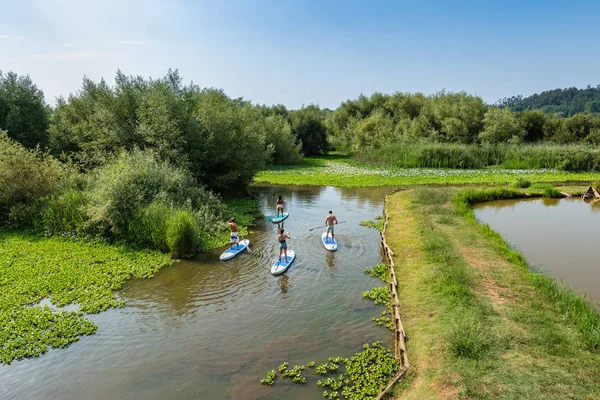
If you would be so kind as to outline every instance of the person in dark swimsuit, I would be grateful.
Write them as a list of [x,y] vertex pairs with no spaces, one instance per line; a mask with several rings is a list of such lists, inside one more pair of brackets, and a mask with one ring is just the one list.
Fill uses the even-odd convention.
[[276,203],[277,211],[277,216],[282,215],[283,217],[284,209],[284,203],[281,195],[279,197]]
[[287,247],[286,238],[291,239],[290,235],[289,233],[285,233],[283,228],[282,227],[279,231],[278,237],[279,247],[279,261],[281,262],[282,251],[283,252],[285,256],[285,260],[286,264],[288,262],[287,251]]

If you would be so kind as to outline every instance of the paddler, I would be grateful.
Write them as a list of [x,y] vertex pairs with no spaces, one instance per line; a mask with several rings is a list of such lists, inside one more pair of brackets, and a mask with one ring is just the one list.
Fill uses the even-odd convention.
[[327,216],[325,221],[326,229],[326,242],[327,240],[331,231],[332,241],[335,242],[334,229],[334,224],[338,223],[337,219],[333,214],[331,210],[330,209],[328,216]]
[[230,244],[232,251],[233,249],[233,245],[235,242],[237,251],[239,248],[239,231],[236,223],[236,219],[235,218],[231,218],[227,223],[231,231],[230,238]]
[[288,262],[287,251],[287,247],[286,238],[291,240],[290,234],[288,233],[286,234],[283,228],[282,228],[278,230],[279,232],[277,237],[279,244],[279,262],[281,262],[281,258],[282,252],[284,253],[285,257],[285,262],[287,263]]
[[283,217],[284,209],[284,203],[281,195],[279,197],[276,203],[277,211],[277,216],[282,215]]

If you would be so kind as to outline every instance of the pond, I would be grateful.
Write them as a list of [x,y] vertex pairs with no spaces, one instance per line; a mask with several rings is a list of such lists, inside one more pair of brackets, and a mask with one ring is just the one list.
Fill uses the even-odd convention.
[[[259,382],[268,371],[287,360],[291,365],[326,360],[328,356],[350,356],[361,350],[362,344],[379,340],[390,346],[392,337],[385,328],[376,327],[371,318],[378,317],[383,308],[361,298],[362,292],[382,283],[363,274],[364,269],[381,262],[379,234],[375,229],[360,226],[359,221],[371,219],[382,213],[383,199],[389,188],[352,189],[324,187],[253,187],[252,191],[260,200],[261,211],[267,216],[272,212],[278,195],[283,195],[290,215],[284,225],[291,234],[288,247],[296,252],[297,259],[285,275],[274,276],[268,271],[277,254],[276,226],[263,219],[249,236],[252,251],[227,262],[217,261],[223,248],[202,254],[193,260],[178,262],[160,272],[152,279],[131,281],[118,295],[127,301],[126,307],[91,316],[99,327],[97,334],[83,338],[66,349],[52,350],[40,357],[16,362],[9,366],[0,366],[0,399],[167,399],[171,398],[234,399],[282,398],[291,399],[320,399],[323,393],[315,385],[316,378],[308,377],[308,386],[294,385],[288,380],[279,379],[273,388],[261,386]],[[309,230],[322,224],[330,208],[344,224],[335,227],[339,248],[334,254],[325,250],[320,239],[321,229]]]
[[578,199],[528,199],[524,200],[503,200],[475,205],[475,214],[479,221],[489,224],[491,228],[498,232],[513,246],[522,252],[530,265],[555,277],[558,281],[562,281],[582,294],[587,292],[588,296],[596,303],[600,300],[600,248],[598,240],[598,231],[600,227],[600,209],[596,203],[591,204]]

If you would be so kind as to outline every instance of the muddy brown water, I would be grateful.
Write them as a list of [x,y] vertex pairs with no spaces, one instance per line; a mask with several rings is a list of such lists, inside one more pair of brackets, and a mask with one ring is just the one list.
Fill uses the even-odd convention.
[[[178,262],[162,270],[152,279],[131,281],[118,294],[127,301],[127,306],[90,316],[99,327],[95,335],[83,337],[66,349],[53,349],[41,357],[15,362],[9,366],[0,366],[0,399],[253,399],[274,398],[297,399],[322,399],[322,391],[316,387],[314,374],[309,374],[306,386],[294,385],[288,380],[278,379],[273,389],[258,384],[268,371],[287,361],[292,365],[325,360],[329,356],[350,356],[361,350],[362,344],[378,340],[390,345],[391,336],[387,330],[375,326],[371,319],[384,310],[361,298],[362,292],[382,283],[363,274],[364,269],[382,262],[378,230],[359,226],[360,221],[374,218],[382,213],[384,195],[390,188],[353,189],[324,187],[256,187],[251,190],[260,198],[262,213],[271,214],[277,195],[283,195],[290,215],[284,226],[291,234],[289,248],[296,251],[297,259],[285,275],[275,277],[268,271],[277,254],[276,226],[262,219],[250,235],[252,254],[244,254],[228,262],[219,262],[218,257],[223,248],[201,255],[194,260]],[[321,228],[310,232],[310,228],[322,225],[329,209],[346,222],[335,227],[340,250],[334,253],[325,251],[320,238]]]
[[522,252],[531,266],[552,276],[570,286],[582,294],[586,292],[591,301],[597,304],[600,300],[600,248],[598,240],[598,231],[600,227],[600,208],[597,203],[591,204],[578,199],[528,199],[524,200],[502,200],[475,205],[475,215],[480,222],[486,223],[501,235],[509,244]]

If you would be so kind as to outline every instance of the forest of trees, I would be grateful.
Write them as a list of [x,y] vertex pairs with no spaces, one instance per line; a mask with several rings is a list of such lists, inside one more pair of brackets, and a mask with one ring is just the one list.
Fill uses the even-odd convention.
[[[171,70],[161,79],[148,79],[117,72],[114,85],[85,78],[79,91],[57,101],[52,108],[46,103],[43,94],[29,78],[12,73],[0,73],[0,224],[31,228],[51,234],[82,235],[126,242],[185,255],[210,246],[222,232],[224,218],[232,213],[222,199],[243,195],[256,172],[272,164],[297,164],[306,156],[319,155],[334,150],[350,153],[363,160],[389,163],[404,167],[478,168],[495,165],[511,168],[560,168],[566,170],[600,171],[600,116],[592,113],[579,113],[566,117],[540,110],[513,111],[517,102],[489,106],[479,97],[463,93],[440,93],[429,95],[404,93],[363,95],[344,102],[335,110],[322,109],[314,104],[290,111],[283,105],[257,105],[240,98],[230,98],[221,90],[184,83],[178,72]],[[593,99],[584,106],[594,112]],[[582,92],[589,94],[600,90],[589,88]]]
[[507,107],[514,111],[537,110],[543,111],[544,113],[555,114],[568,117],[580,113],[600,114],[600,84],[595,87],[589,85],[584,89],[579,89],[574,87],[563,89],[556,89],[546,91],[526,97],[520,95],[501,99],[495,104],[501,107]]

